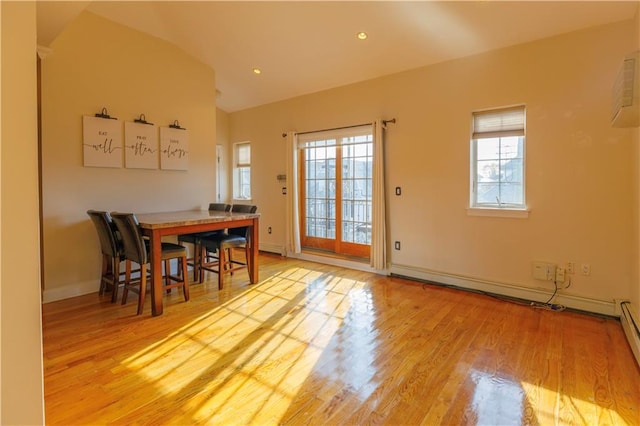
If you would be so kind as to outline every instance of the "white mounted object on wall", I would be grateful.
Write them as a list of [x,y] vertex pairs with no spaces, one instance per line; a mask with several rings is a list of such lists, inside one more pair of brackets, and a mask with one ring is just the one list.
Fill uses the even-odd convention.
[[636,52],[626,56],[619,71],[613,86],[612,123],[612,127],[636,127],[640,126],[640,52]]
[[188,133],[186,129],[170,127],[160,127],[160,167],[164,170],[188,170],[189,153],[188,148]]
[[121,123],[116,119],[83,116],[83,165],[86,167],[106,167],[121,168],[123,163],[123,150]]
[[125,168],[158,169],[159,160],[158,137],[157,126],[132,122],[125,122]]
[[532,275],[534,279],[552,281],[555,279],[556,269],[556,265],[551,263],[546,262],[534,261],[532,264]]

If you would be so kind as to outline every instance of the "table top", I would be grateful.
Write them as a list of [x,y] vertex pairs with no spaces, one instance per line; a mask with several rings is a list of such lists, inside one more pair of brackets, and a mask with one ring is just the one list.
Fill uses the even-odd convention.
[[253,213],[227,212],[203,210],[187,210],[181,211],[136,214],[139,223],[141,228],[151,229],[180,226],[184,226],[220,222],[229,222],[248,219],[255,219],[260,217],[260,213]]

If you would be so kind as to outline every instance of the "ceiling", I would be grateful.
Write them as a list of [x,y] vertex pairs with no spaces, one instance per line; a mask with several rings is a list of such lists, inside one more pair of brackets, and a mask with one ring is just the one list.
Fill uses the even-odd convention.
[[[498,1],[478,0],[474,1],[159,1],[38,1],[37,6],[38,44],[48,47],[65,26],[85,10],[173,43],[215,70],[218,93],[217,107],[231,112],[491,50],[595,26],[633,18],[638,11],[639,1]],[[356,33],[365,31],[369,37],[365,40],[357,40]],[[259,76],[253,73],[254,67],[263,70]]]

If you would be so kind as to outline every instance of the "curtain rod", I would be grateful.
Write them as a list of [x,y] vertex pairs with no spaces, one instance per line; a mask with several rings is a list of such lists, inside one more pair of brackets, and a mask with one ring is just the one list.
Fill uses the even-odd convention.
[[[326,129],[301,132],[297,132],[296,134],[300,135],[313,133],[329,131],[346,129],[351,128],[359,127],[367,125],[371,125],[374,123],[368,122],[370,123],[365,123],[354,125],[338,127]],[[383,125],[386,125],[388,123],[396,123],[396,119],[394,118],[392,119],[386,120],[382,120]],[[286,137],[288,133],[284,133],[283,132],[282,137]]]

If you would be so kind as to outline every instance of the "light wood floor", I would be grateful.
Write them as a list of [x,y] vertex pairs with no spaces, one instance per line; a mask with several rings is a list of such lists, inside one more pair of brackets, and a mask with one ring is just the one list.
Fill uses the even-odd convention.
[[126,306],[109,303],[109,297],[93,294],[43,305],[45,403],[47,424],[78,425],[92,424],[217,425],[250,424],[391,424],[513,425],[522,424],[597,425],[640,425],[640,373],[617,320],[566,312],[545,311],[481,295],[404,280],[260,254],[260,284],[249,285],[246,271],[227,278],[225,290],[218,291],[215,276],[209,276],[210,282],[191,286],[191,300],[186,303],[176,291],[165,299],[165,315],[152,318],[148,300],[143,317],[136,317],[135,294]]

